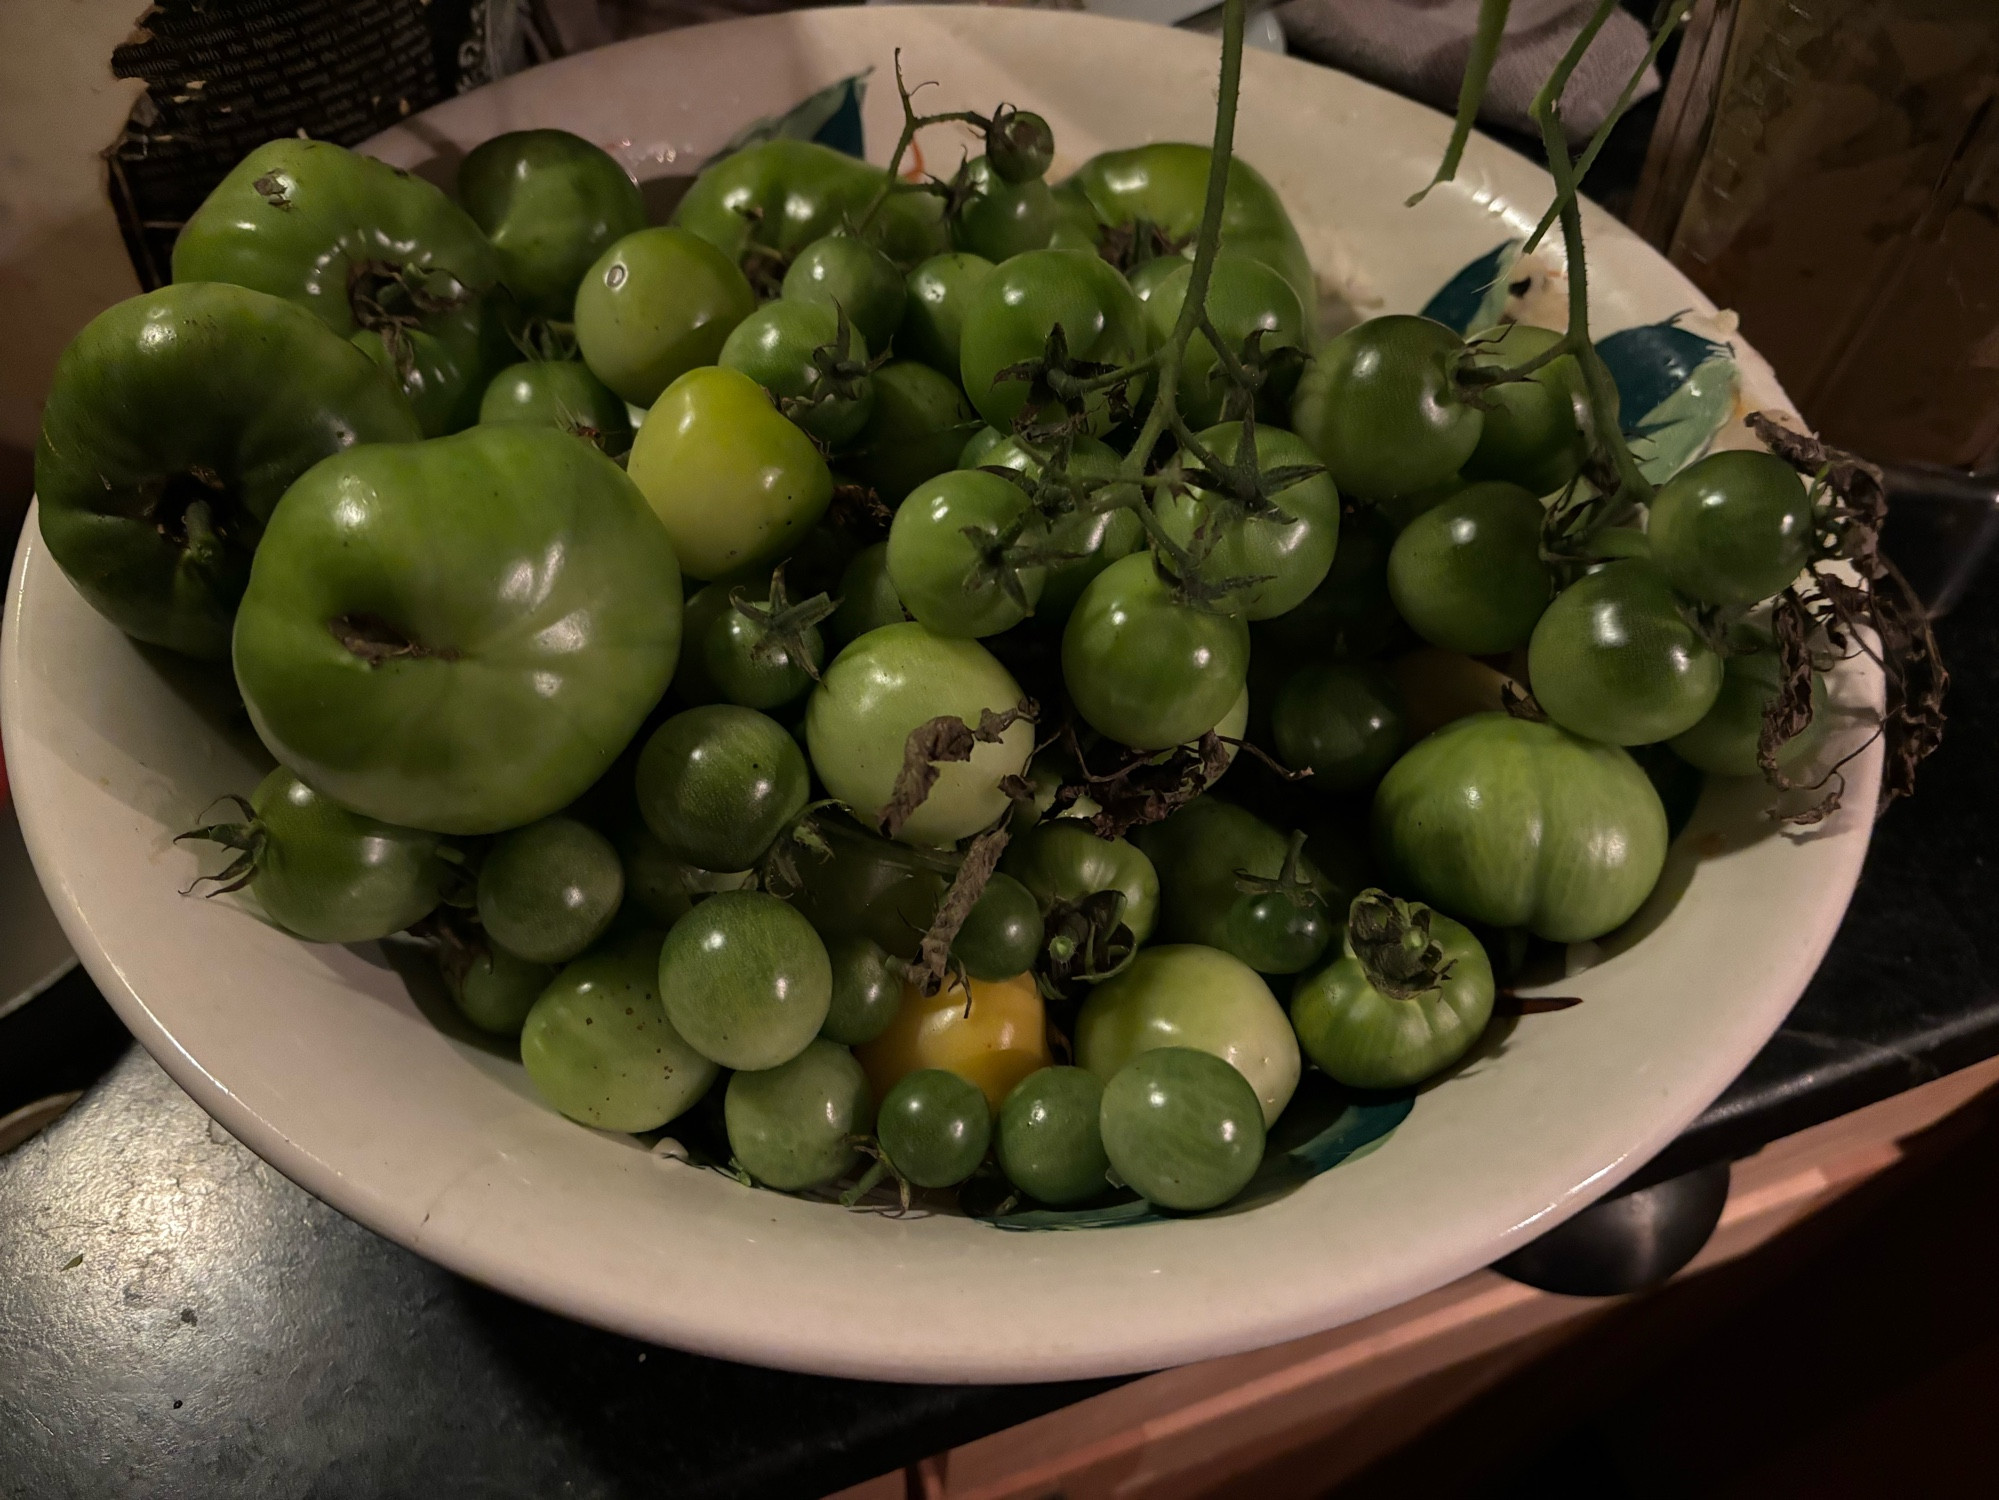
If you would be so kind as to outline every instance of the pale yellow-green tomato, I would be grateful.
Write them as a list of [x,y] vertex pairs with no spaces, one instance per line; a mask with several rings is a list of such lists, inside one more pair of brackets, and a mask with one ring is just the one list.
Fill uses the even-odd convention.
[[669,534],[685,576],[709,581],[772,561],[792,551],[827,508],[834,486],[828,466],[803,431],[778,412],[761,386],[733,368],[706,366],[686,372],[666,388],[649,410],[631,449],[627,469]]
[[[976,729],[985,710],[998,715],[1022,702],[1021,689],[1009,672],[977,641],[936,636],[916,622],[882,626],[855,639],[833,660],[807,702],[806,735],[811,760],[829,795],[846,803],[863,822],[873,822],[891,799],[911,732],[938,717],[953,716]],[[993,743],[975,743],[969,761],[939,763],[937,781],[897,835],[907,843],[948,846],[996,822],[1011,804],[999,783],[1024,770],[1036,740],[1033,723],[1023,719],[1011,723]]]
[[1075,1032],[1076,1061],[1106,1083],[1134,1056],[1159,1047],[1184,1047],[1209,1052],[1234,1066],[1249,1081],[1261,1104],[1266,1128],[1277,1119],[1295,1091],[1301,1072],[1301,1054],[1288,1017],[1262,978],[1244,962],[1218,949],[1196,944],[1169,944],[1142,949],[1124,972],[1096,987],[1078,1014]]

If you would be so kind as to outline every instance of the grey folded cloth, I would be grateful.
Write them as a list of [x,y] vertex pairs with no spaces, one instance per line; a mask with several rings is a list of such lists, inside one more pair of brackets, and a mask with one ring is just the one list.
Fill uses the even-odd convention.
[[[1276,12],[1292,50],[1453,112],[1476,26],[1478,0],[1290,0]],[[1539,134],[1527,112],[1531,101],[1595,7],[1590,0],[1514,0],[1479,118],[1487,123],[1528,134]],[[1648,30],[1636,17],[1621,9],[1611,15],[1574,72],[1562,99],[1563,121],[1571,143],[1585,139],[1601,125],[1647,49]],[[1634,98],[1646,97],[1661,85],[1650,67]]]

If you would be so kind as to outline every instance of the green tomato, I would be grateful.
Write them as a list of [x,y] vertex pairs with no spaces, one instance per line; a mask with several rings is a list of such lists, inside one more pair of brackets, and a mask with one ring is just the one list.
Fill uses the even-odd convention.
[[1631,559],[1611,563],[1571,584],[1550,604],[1533,631],[1529,647],[1529,673],[1537,701],[1555,723],[1590,738],[1621,745],[1650,744],[1692,729],[1714,704],[1722,683],[1722,662],[1689,620],[1663,574],[1647,561]]
[[521,1030],[521,1060],[538,1091],[565,1116],[599,1129],[636,1133],[660,1128],[681,1115],[707,1092],[719,1070],[684,1040],[663,1009],[656,981],[660,947],[658,935],[644,933],[601,947],[565,966],[536,1001]]
[[1003,105],[997,111],[986,133],[988,159],[994,172],[1005,182],[1018,183],[1043,178],[1053,162],[1055,144],[1051,128],[1043,116]]
[[[1480,395],[1486,406],[1477,445],[1462,469],[1467,480],[1503,481],[1521,486],[1537,497],[1556,492],[1574,478],[1587,452],[1588,394],[1580,366],[1571,354],[1551,360],[1526,379],[1486,386]],[[1561,335],[1549,329],[1517,323],[1489,329],[1470,338],[1470,369],[1514,367],[1541,355],[1560,341]]]
[[93,319],[63,352],[46,399],[35,460],[40,526],[51,556],[92,607],[138,640],[209,660],[228,656],[233,618],[263,526],[290,484],[319,461],[358,443],[405,442],[420,436],[406,401],[360,352],[292,302],[239,286],[173,285],[116,304]]
[[714,872],[695,865],[671,853],[667,846],[640,819],[634,818],[619,828],[615,840],[623,867],[626,901],[632,916],[645,925],[666,929],[687,913],[698,900],[715,892],[753,888],[757,880],[753,871]]
[[1458,472],[1477,446],[1484,416],[1458,392],[1454,376],[1467,351],[1463,338],[1443,324],[1417,316],[1389,315],[1370,319],[1342,333],[1321,349],[1301,380],[1292,405],[1293,425],[1323,460],[1342,493],[1370,501],[1384,500],[1439,484]]
[[993,268],[993,262],[980,255],[955,252],[926,259],[906,276],[904,313],[897,343],[902,354],[942,372],[955,381],[960,370],[960,346],[965,313],[973,290]]
[[951,1071],[928,1067],[908,1073],[887,1090],[876,1116],[876,1133],[885,1158],[902,1178],[918,1188],[942,1188],[956,1185],[972,1175],[984,1157],[991,1137],[991,1111],[979,1087]]
[[[1190,242],[1196,239],[1202,220],[1213,156],[1210,147],[1185,143],[1159,143],[1104,153],[1085,163],[1058,191],[1058,196],[1083,200],[1101,226],[1114,227],[1152,226],[1173,242]],[[1317,280],[1300,238],[1274,187],[1239,155],[1230,161],[1222,211],[1219,243],[1228,252],[1257,260],[1277,271],[1297,294],[1308,328],[1317,320]]]
[[760,385],[734,369],[710,366],[688,371],[664,391],[648,413],[633,443],[628,470],[664,527],[688,576],[712,580],[766,566],[793,549],[823,515],[833,495],[831,474],[809,437],[777,411]]
[[825,847],[822,853],[805,852],[795,861],[800,885],[788,898],[830,942],[849,937],[866,937],[895,959],[908,963],[918,958],[920,938],[929,929],[959,864],[953,855],[886,839],[837,814],[816,815],[812,823]]
[[[747,260],[762,267],[787,263],[809,244],[861,219],[888,183],[887,172],[817,143],[780,138],[763,141],[728,154],[704,168],[674,210],[674,223],[702,237],[736,262]],[[941,202],[929,193],[892,193],[883,199],[865,237],[899,263],[912,264],[946,249]]]
[[562,321],[571,320],[578,286],[594,262],[615,241],[646,226],[645,206],[638,186],[620,163],[586,139],[555,128],[502,133],[475,147],[459,165],[457,197],[498,251],[501,278],[525,312]]
[[810,794],[809,773],[799,746],[782,726],[759,712],[731,704],[715,704],[689,709],[668,719],[650,736],[640,754],[636,774],[638,806],[647,825],[675,855],[699,867],[716,870],[747,870],[804,808]]
[[909,618],[888,570],[886,541],[871,545],[858,553],[843,572],[838,590],[839,606],[830,621],[830,630],[837,641],[849,643],[882,626],[906,622]]
[[764,387],[786,416],[817,440],[835,448],[854,439],[866,424],[874,405],[874,382],[867,370],[868,341],[850,325],[842,346],[838,312],[831,304],[819,301],[779,300],[762,305],[736,326],[722,346],[718,363],[740,372]]
[[[1308,329],[1298,295],[1278,271],[1245,256],[1224,253],[1215,259],[1207,300],[1208,316],[1230,354],[1243,360],[1253,337],[1259,357],[1280,353],[1255,399],[1256,416],[1276,425],[1286,422],[1308,342]],[[1205,334],[1198,332],[1189,340],[1179,379],[1179,408],[1191,426],[1204,427],[1220,423],[1232,388],[1220,366],[1220,356]],[[1184,305],[1193,264],[1173,258],[1162,261],[1172,269],[1146,277],[1148,289],[1142,298],[1155,345],[1168,341]]]
[[496,832],[544,817],[578,797],[610,768],[668,684],[680,644],[680,580],[671,545],[628,478],[604,455],[552,429],[505,423],[423,443],[362,446],[322,462],[289,489],[260,545],[234,629],[234,673],[254,726],[273,756],[345,806],[389,822],[463,834]]
[[[1210,547],[1200,565],[1200,577],[1216,585],[1230,579],[1250,579],[1219,600],[1219,605],[1258,621],[1296,609],[1324,580],[1332,566],[1339,538],[1340,502],[1334,483],[1323,471],[1286,486],[1269,498],[1276,514],[1252,514],[1228,492],[1197,488],[1163,496],[1154,503],[1165,532],[1182,548]],[[1318,467],[1317,457],[1302,439],[1280,428],[1259,427],[1255,431],[1257,467],[1262,474],[1296,466]],[[1241,450],[1243,423],[1230,422],[1198,434],[1200,442],[1225,466],[1233,464]]]
[[554,965],[531,962],[488,942],[464,956],[462,963],[447,964],[445,974],[447,986],[458,1011],[475,1027],[492,1035],[518,1038],[533,1007],[559,973]]
[[1238,1072],[1204,1051],[1168,1046],[1137,1055],[1107,1083],[1100,1107],[1100,1130],[1107,1158],[1119,1177],[1153,1204],[1172,1210],[1197,1211],[1225,1204],[1246,1186],[1262,1161],[1267,1122],[1259,1116],[1257,1098]]
[[1120,921],[1130,930],[1134,947],[1144,943],[1152,934],[1159,910],[1160,882],[1152,862],[1145,853],[1126,840],[1101,838],[1077,820],[1060,819],[1038,824],[1010,844],[1002,860],[1002,870],[1026,887],[1045,911],[1061,904],[1073,907],[1101,892],[1114,891],[1121,897]]
[[894,360],[874,371],[875,405],[869,420],[842,461],[892,509],[921,483],[954,468],[967,438],[978,426],[977,417],[954,379],[914,360]]
[[782,285],[782,299],[824,306],[829,310],[844,309],[851,322],[871,347],[886,348],[898,332],[903,314],[905,291],[903,274],[883,252],[865,241],[841,233],[823,237],[805,246],[786,271]]
[[736,1161],[757,1183],[781,1191],[797,1191],[834,1181],[852,1170],[859,1158],[853,1141],[870,1133],[875,1113],[865,1073],[846,1047],[818,1038],[790,1061],[768,1070],[738,1072],[729,1080],[724,1101],[724,1116],[730,1149]]
[[1047,533],[1026,494],[1014,483],[978,470],[953,470],[916,486],[897,509],[887,541],[887,569],[898,598],[919,623],[938,635],[976,638],[1004,632],[1032,613],[1045,579],[1045,566],[1030,560],[1045,548]]
[[1368,663],[1318,662],[1304,666],[1290,676],[1276,694],[1271,707],[1271,728],[1278,754],[1287,766],[1313,772],[1313,785],[1336,791],[1353,791],[1372,785],[1402,753],[1406,729],[1399,688],[1388,671]]
[[494,375],[481,398],[478,421],[483,424],[517,422],[553,427],[580,437],[614,456],[624,453],[631,445],[632,429],[625,404],[580,362],[535,360],[514,364]]
[[696,906],[669,931],[658,959],[658,981],[667,1016],[694,1049],[725,1067],[753,1070],[773,1068],[799,1055],[818,1034],[831,1006],[832,977],[827,949],[808,921],[786,902],[762,892],[744,891],[716,894]]
[[1305,1055],[1338,1082],[1353,1088],[1377,1090],[1406,1088],[1423,1081],[1459,1060],[1481,1036],[1489,1020],[1495,997],[1494,975],[1483,947],[1467,928],[1447,917],[1414,903],[1413,912],[1427,915],[1427,928],[1409,928],[1401,945],[1415,957],[1434,945],[1429,967],[1442,978],[1428,987],[1405,977],[1406,969],[1391,967],[1386,973],[1372,962],[1373,952],[1364,946],[1358,957],[1350,927],[1339,957],[1328,966],[1298,981],[1289,1011]]
[[1143,948],[1126,971],[1095,987],[1078,1014],[1074,1033],[1076,1061],[1108,1085],[1133,1057],[1158,1048],[1191,1048],[1213,1054],[1236,1069],[1248,1082],[1261,1108],[1263,1125],[1274,1122],[1294,1093],[1301,1069],[1297,1040],[1285,1015],[1262,978],[1241,960],[1213,948],[1190,943]]
[[1042,1203],[1060,1207],[1094,1198],[1106,1191],[1109,1160],[1104,1149],[1099,1120],[1104,1085],[1087,1069],[1065,1066],[1040,1069],[1021,1081],[1008,1094],[998,1116],[994,1145],[1003,1173],[1016,1188]]
[[1675,589],[1691,598],[1716,606],[1751,604],[1773,596],[1794,582],[1810,560],[1818,529],[1810,496],[1800,476],[1782,459],[1761,450],[1730,450],[1709,455],[1672,478],[1655,493],[1650,508],[1650,555]]
[[1396,536],[1395,526],[1371,505],[1343,515],[1339,545],[1326,578],[1305,600],[1286,614],[1258,622],[1253,628],[1258,659],[1365,659],[1377,656],[1407,632],[1393,604],[1388,585],[1387,565]]
[[1396,540],[1388,563],[1388,583],[1397,611],[1427,642],[1470,655],[1499,655],[1527,644],[1553,595],[1553,579],[1541,555],[1544,508],[1529,490],[1508,482],[1471,484],[1410,520]]
[[952,188],[963,196],[949,222],[954,249],[998,263],[1024,252],[1046,248],[1056,227],[1057,213],[1050,188],[1039,175],[1013,182],[997,173],[986,157],[973,158],[961,168]]
[[1180,603],[1148,553],[1136,553],[1109,565],[1088,585],[1069,618],[1062,641],[1063,677],[1075,708],[1091,726],[1107,737],[1137,749],[1166,750],[1202,735],[1231,710],[1247,685],[1249,634],[1243,621]]
[[1116,452],[1098,440],[1081,434],[1071,440],[1058,477],[1016,438],[985,427],[968,442],[959,460],[959,468],[1005,468],[1020,473],[1046,513],[1052,501],[1060,510],[1049,525],[1046,548],[1054,559],[1047,567],[1036,611],[1038,618],[1059,623],[1066,619],[1088,584],[1112,562],[1139,549],[1144,544],[1144,524],[1131,507],[1092,511],[1093,487],[1117,478],[1121,462]]
[[1134,841],[1157,869],[1161,893],[1159,933],[1166,940],[1217,949],[1265,973],[1295,972],[1315,962],[1331,939],[1332,886],[1302,853],[1284,891],[1243,888],[1243,877],[1267,884],[1281,881],[1291,846],[1287,836],[1245,809],[1204,795],[1163,821],[1134,831]]
[[[1029,403],[1031,382],[998,378],[1002,370],[1046,356],[1052,330],[1062,328],[1068,359],[1117,367],[1128,365],[1147,353],[1151,345],[1142,307],[1121,274],[1097,256],[1087,251],[1050,249],[1025,252],[998,265],[970,292],[962,331],[960,373],[965,391],[988,425],[1010,431]],[[1101,435],[1119,420],[1110,390],[1086,398],[1087,426],[1092,435]],[[1136,407],[1145,385],[1142,374],[1122,386],[1124,403]],[[1060,415],[1060,408],[1050,407],[1043,415]]]
[[833,938],[827,943],[832,976],[831,1000],[820,1035],[845,1046],[858,1046],[879,1036],[893,1022],[902,1000],[902,981],[885,949],[863,935]]
[[614,242],[588,269],[575,295],[575,330],[578,346],[589,369],[622,398],[641,407],[650,407],[669,386],[693,369],[715,363],[730,332],[755,309],[755,296],[738,267],[706,241],[679,228],[643,228]]
[[[775,631],[767,608],[771,591],[768,581],[761,589],[717,583],[700,588],[687,603],[684,619],[684,646],[673,687],[690,704],[701,705],[719,700],[766,712],[796,701],[809,691],[826,654],[818,626],[806,623],[794,635]],[[753,610],[764,610],[764,616],[748,612],[735,602],[738,597]]]
[[561,963],[584,951],[607,930],[623,899],[623,868],[615,848],[601,833],[569,817],[547,818],[500,836],[486,855],[478,876],[477,897],[480,921],[493,940],[519,957],[538,963]]
[[995,981],[1010,979],[1029,970],[1040,950],[1043,934],[1042,912],[1033,892],[1011,875],[994,873],[953,941],[951,954],[974,980]]
[[1669,833],[1661,800],[1641,768],[1621,749],[1580,738],[1554,725],[1485,712],[1452,722],[1417,744],[1392,767],[1374,796],[1373,841],[1388,880],[1461,919],[1499,928],[1523,928],[1552,942],[1575,943],[1599,937],[1629,919],[1652,890],[1664,865]]
[[[1673,751],[1686,762],[1710,774],[1749,777],[1762,773],[1758,755],[1765,711],[1779,692],[1783,675],[1775,649],[1766,641],[1758,648],[1731,655],[1723,660],[1722,686],[1711,709],[1694,726],[1668,741]],[[1811,694],[1812,712],[1809,724],[1775,753],[1778,770],[1789,773],[1808,765],[1832,729],[1830,704],[1823,674],[1813,673]]]
[[1166,282],[1177,278],[1190,261],[1186,254],[1161,254],[1136,264],[1127,271],[1127,281],[1141,301],[1149,304],[1154,293]]
[[432,434],[472,422],[491,368],[480,359],[481,301],[500,278],[500,258],[476,222],[435,186],[400,169],[324,141],[280,137],[252,150],[222,180],[181,228],[172,253],[174,282],[229,282],[286,298],[310,310],[342,337],[360,336],[403,380]]
[[[869,820],[888,804],[904,762],[909,733],[939,716],[953,716],[976,728],[983,712],[1002,713],[1022,703],[1020,686],[999,662],[974,641],[937,636],[918,623],[886,626],[858,638],[837,656],[807,703],[806,728],[812,763],[828,793]],[[940,763],[936,784],[898,833],[905,842],[922,845],[949,845],[998,821],[1011,803],[1000,782],[1024,770],[1035,741],[1033,723],[1022,718],[1007,726],[996,743],[976,743],[969,761]]]

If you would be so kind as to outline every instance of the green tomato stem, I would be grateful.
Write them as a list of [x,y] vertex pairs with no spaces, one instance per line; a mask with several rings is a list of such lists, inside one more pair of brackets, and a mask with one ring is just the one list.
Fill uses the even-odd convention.
[[1510,0],[1482,0],[1472,46],[1468,55],[1451,136],[1437,171],[1430,183],[1406,200],[1406,206],[1416,206],[1438,183],[1453,180],[1478,114],[1497,55],[1510,8]]

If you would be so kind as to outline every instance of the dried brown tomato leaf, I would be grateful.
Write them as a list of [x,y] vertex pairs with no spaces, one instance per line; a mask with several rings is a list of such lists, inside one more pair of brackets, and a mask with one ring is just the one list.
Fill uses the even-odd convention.
[[1001,712],[983,709],[976,730],[954,715],[938,716],[914,728],[906,738],[904,764],[899,772],[888,803],[879,812],[878,821],[883,833],[894,838],[927,798],[938,777],[939,764],[970,761],[976,743],[998,743],[1006,729],[1019,720],[1033,721],[1038,711],[1032,700],[1024,699],[1015,706]]
[[962,925],[983,892],[1007,844],[1008,833],[1003,828],[990,830],[974,839],[919,948],[918,962],[910,972],[926,994],[934,994],[942,983],[950,963],[950,949]]

